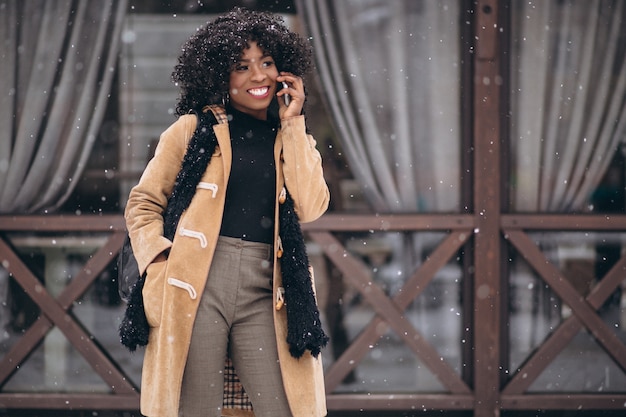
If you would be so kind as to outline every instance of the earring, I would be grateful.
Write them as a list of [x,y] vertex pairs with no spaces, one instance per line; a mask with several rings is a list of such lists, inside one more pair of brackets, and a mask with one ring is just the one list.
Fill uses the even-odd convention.
[[229,94],[229,92],[224,92],[222,96],[222,104],[224,107],[228,103],[230,99]]

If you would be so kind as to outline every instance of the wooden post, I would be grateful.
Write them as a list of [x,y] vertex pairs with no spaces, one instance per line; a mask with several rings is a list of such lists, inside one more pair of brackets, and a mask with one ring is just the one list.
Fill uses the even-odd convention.
[[477,228],[475,234],[474,316],[473,320],[474,332],[474,371],[475,417],[496,417],[500,415],[500,367],[502,354],[500,341],[502,305],[501,301],[502,287],[500,269],[501,248],[500,227],[501,199],[501,136],[500,111],[502,78],[500,71],[498,9],[498,0],[476,0],[476,54],[474,64],[474,211]]

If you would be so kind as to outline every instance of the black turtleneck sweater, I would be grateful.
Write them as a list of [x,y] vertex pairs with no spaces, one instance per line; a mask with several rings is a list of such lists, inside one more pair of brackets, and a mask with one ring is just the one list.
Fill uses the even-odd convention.
[[236,110],[229,106],[227,110],[232,150],[232,165],[226,193],[226,199],[220,235],[241,238],[245,240],[272,244],[274,227],[274,209],[276,190],[276,174],[273,150],[277,131],[277,122],[260,120]]

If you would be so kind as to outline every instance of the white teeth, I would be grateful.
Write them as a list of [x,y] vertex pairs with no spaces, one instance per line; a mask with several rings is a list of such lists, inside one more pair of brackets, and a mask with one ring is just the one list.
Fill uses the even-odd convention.
[[263,87],[261,88],[256,88],[248,90],[249,93],[256,96],[261,96],[267,93],[269,89],[268,87]]

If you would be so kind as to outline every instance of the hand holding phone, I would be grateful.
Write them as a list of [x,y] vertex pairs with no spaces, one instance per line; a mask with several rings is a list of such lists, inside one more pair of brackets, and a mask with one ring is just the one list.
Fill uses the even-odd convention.
[[[286,106],[289,106],[291,99],[290,95],[286,93],[283,96],[284,102]],[[283,88],[289,88],[288,84],[286,82],[282,82]]]

